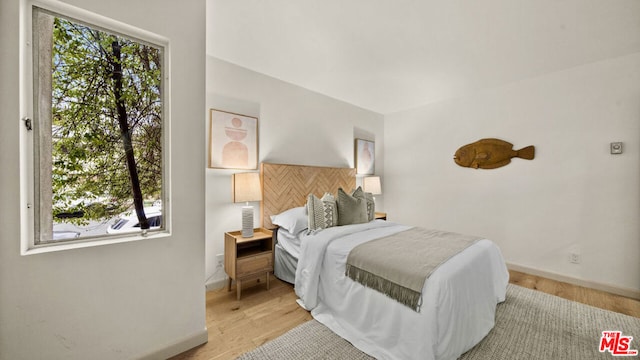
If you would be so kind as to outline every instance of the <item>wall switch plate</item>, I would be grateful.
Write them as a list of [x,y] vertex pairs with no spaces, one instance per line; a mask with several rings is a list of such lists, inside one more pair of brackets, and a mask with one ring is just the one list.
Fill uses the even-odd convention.
[[611,142],[610,145],[610,150],[611,154],[622,154],[623,150],[623,143],[621,142]]

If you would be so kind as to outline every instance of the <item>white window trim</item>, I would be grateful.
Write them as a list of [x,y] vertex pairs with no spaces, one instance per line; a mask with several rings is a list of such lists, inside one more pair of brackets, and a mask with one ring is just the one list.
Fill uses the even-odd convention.
[[[21,255],[27,255],[142,240],[162,238],[171,236],[171,196],[170,135],[171,131],[170,88],[170,42],[168,38],[153,33],[62,2],[51,0],[21,0],[20,11],[21,23],[19,35],[20,43],[20,119],[18,119],[20,130],[20,197],[21,201],[20,212]],[[124,36],[136,39],[163,47],[163,124],[163,215],[164,229],[159,231],[151,231],[144,235],[137,233],[90,238],[54,243],[36,244],[34,233],[35,220],[34,206],[35,192],[34,175],[35,167],[33,153],[34,131],[27,130],[24,119],[33,119],[34,114],[33,103],[33,60],[32,37],[32,10],[33,6],[48,10]]]

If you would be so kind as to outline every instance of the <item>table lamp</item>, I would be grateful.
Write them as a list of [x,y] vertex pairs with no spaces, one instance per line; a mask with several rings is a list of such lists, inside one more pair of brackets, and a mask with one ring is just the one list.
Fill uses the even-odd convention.
[[[381,184],[380,177],[378,176],[369,176],[371,177],[367,177],[363,178],[363,190],[372,194],[373,195],[380,195],[382,194],[381,189]],[[374,200],[375,202],[375,198],[374,196]]]
[[242,237],[246,238],[253,237],[254,233],[253,224],[254,208],[248,204],[251,201],[261,201],[262,197],[259,173],[238,173],[232,175],[232,195],[234,203],[243,202],[247,203],[242,208]]

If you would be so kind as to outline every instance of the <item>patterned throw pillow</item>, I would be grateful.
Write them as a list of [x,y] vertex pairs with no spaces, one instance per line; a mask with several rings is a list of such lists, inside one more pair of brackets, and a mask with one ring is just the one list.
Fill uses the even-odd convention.
[[375,217],[375,204],[373,196],[373,194],[368,192],[364,192],[361,187],[359,187],[351,194],[355,198],[360,198],[358,199],[364,198],[366,202],[367,214],[368,221],[373,221]]
[[375,218],[375,203],[374,198],[372,193],[366,192],[365,191],[365,195],[367,206],[367,210],[368,220],[372,222]]
[[336,202],[334,196],[326,192],[323,197],[320,199],[313,194],[308,195],[306,207],[308,213],[309,231],[314,231],[336,226],[338,217]]
[[338,215],[336,199],[333,195],[329,193],[325,193],[321,200],[322,200],[324,206],[325,224],[327,228],[330,227],[337,226],[338,222]]
[[354,196],[347,194],[342,188],[338,189],[337,205],[338,207],[338,225],[346,225],[364,223],[368,222],[367,205],[366,199],[361,188],[360,187],[353,192]]

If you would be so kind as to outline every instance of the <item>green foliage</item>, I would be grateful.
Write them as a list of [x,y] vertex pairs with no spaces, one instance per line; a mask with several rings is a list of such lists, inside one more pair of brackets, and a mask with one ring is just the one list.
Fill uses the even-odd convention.
[[132,206],[131,186],[116,111],[112,74],[113,69],[111,43],[117,41],[122,47],[123,90],[122,97],[126,106],[128,120],[143,196],[148,199],[161,198],[162,180],[162,141],[161,54],[160,50],[123,37],[111,34],[60,18],[55,18],[53,33],[52,72],[52,129],[53,147],[52,176],[54,216],[71,212],[82,212],[84,217],[65,220],[78,223],[109,218]]

